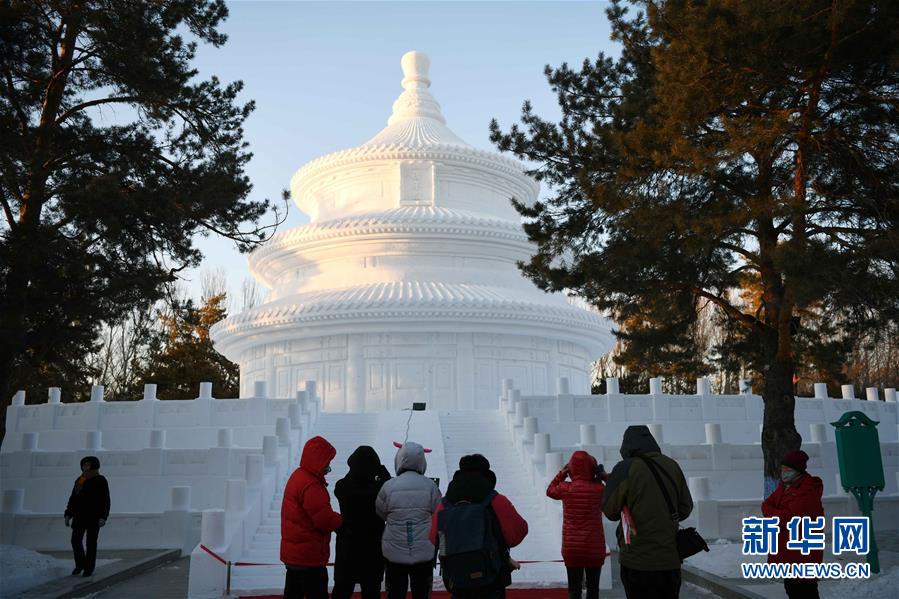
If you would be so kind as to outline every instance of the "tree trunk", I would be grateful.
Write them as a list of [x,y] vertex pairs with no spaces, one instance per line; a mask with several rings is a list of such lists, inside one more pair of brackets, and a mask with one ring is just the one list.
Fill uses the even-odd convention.
[[793,392],[793,382],[794,364],[790,361],[776,360],[767,374],[762,395],[764,404],[763,428],[761,436],[761,443],[764,462],[765,498],[773,492],[780,478],[781,459],[786,452],[800,448],[802,439],[795,427],[794,415],[795,399]]

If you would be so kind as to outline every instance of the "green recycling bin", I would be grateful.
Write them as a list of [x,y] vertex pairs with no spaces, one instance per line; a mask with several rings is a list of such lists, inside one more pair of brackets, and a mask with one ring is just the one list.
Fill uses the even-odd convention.
[[877,491],[882,491],[885,485],[882,459],[877,424],[861,411],[851,411],[843,414],[837,422],[830,423],[835,427],[836,448],[839,464],[841,483],[844,491],[851,492],[856,499],[860,512],[869,519],[870,549],[867,559],[873,573],[879,573],[879,562],[872,515],[874,500]]

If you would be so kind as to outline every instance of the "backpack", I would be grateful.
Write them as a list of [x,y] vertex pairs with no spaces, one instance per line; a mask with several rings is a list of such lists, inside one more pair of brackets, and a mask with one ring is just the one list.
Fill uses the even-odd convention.
[[495,583],[501,575],[503,564],[503,557],[494,524],[496,518],[490,505],[497,493],[493,491],[479,503],[460,501],[454,504],[445,499],[442,500],[443,508],[437,515],[438,537],[438,550],[441,566],[441,573],[445,587],[450,592],[482,589]]

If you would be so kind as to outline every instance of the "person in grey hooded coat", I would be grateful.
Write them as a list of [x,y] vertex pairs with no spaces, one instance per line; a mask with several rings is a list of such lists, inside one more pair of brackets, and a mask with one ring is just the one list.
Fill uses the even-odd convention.
[[436,484],[424,475],[427,466],[424,449],[419,443],[407,442],[397,452],[395,459],[396,477],[386,482],[378,494],[375,505],[376,512],[386,523],[382,539],[382,552],[386,562],[386,587],[388,599],[404,599],[410,585],[413,599],[427,599],[431,592],[436,551],[429,538],[432,515],[441,499],[441,494]]

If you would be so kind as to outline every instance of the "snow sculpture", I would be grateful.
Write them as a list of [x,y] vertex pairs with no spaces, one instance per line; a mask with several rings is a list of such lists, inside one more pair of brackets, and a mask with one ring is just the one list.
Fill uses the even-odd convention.
[[509,198],[532,203],[538,196],[538,184],[524,174],[519,162],[468,145],[447,128],[439,105],[429,90],[428,57],[411,51],[402,57],[404,91],[395,102],[387,127],[363,145],[324,156],[302,167],[291,180],[294,202],[311,217],[310,224],[280,233],[249,257],[252,275],[272,290],[263,304],[218,324],[211,333],[218,350],[241,366],[241,396],[251,395],[255,381],[265,381],[274,396],[291,396],[301,380],[319,380],[324,410],[358,412],[405,408],[413,401],[424,401],[437,410],[495,408],[501,379],[512,377],[525,393],[552,394],[560,376],[571,380],[571,393],[589,393],[589,364],[612,347],[608,323],[595,313],[570,305],[563,296],[544,293],[521,275],[515,264],[534,253]]

